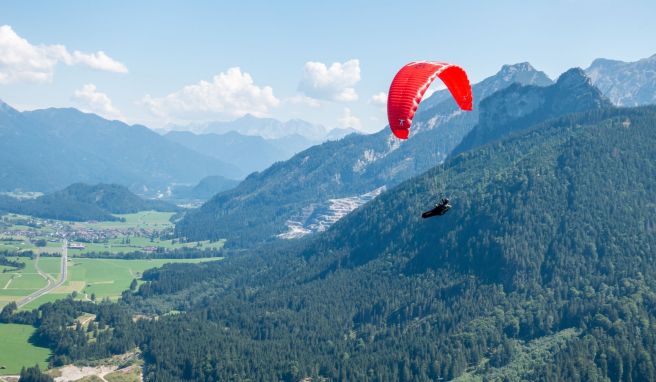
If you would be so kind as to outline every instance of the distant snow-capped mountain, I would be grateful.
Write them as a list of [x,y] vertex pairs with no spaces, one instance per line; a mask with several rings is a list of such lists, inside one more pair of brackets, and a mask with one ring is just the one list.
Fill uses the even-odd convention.
[[293,135],[299,135],[309,140],[318,142],[325,141],[331,130],[322,125],[315,124],[299,119],[294,119],[284,122],[271,118],[259,118],[247,113],[242,117],[232,121],[218,121],[202,123],[195,123],[185,126],[173,125],[168,127],[167,130],[180,131],[191,131],[198,134],[224,134],[233,131],[243,135],[254,136],[259,136],[265,139],[277,139]]
[[585,70],[594,85],[617,106],[636,106],[656,103],[656,55],[633,62],[626,62],[601,58],[594,60],[590,66]]

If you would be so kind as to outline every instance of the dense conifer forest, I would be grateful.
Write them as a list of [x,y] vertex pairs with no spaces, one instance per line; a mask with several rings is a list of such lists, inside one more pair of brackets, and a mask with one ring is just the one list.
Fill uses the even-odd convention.
[[[223,261],[195,264],[172,264],[143,273],[144,284],[134,291],[125,291],[120,303],[65,301],[46,304],[31,312],[18,312],[9,304],[0,315],[1,321],[31,324],[38,328],[33,340],[53,349],[52,365],[122,353],[138,347],[143,354],[146,381],[282,380],[295,382],[306,376],[337,381],[531,380],[542,381],[650,381],[656,379],[656,131],[656,107],[628,109],[611,108],[564,116],[515,133],[512,137],[454,156],[442,166],[405,182],[339,221],[327,232],[309,239],[277,243],[248,252],[235,252]],[[448,179],[446,191],[455,206],[446,216],[423,221],[419,215],[435,198],[432,189],[436,176]],[[86,329],[71,324],[83,312],[96,314],[95,322]]]

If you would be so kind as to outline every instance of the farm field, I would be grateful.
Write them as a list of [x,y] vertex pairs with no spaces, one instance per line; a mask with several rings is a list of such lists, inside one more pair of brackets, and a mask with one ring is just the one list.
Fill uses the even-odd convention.
[[[19,261],[25,263],[25,268],[19,269],[4,266],[0,267],[0,308],[12,301],[15,301],[47,285],[46,279],[37,273],[35,266],[35,260],[25,257],[19,257]],[[53,278],[58,278],[60,258],[46,258],[42,257],[39,261],[42,270],[51,274]]]
[[124,260],[119,259],[69,258],[68,267],[68,279],[62,286],[24,306],[21,310],[28,310],[33,309],[44,303],[67,297],[74,292],[78,292],[78,299],[89,299],[93,293],[98,301],[104,298],[117,299],[123,291],[128,289],[133,279],[139,279],[146,269],[155,268],[171,262],[182,263],[195,263],[205,261],[216,261],[222,258],[183,259]]
[[[43,219],[37,219],[27,216],[12,214],[0,215],[0,251],[6,249],[12,252],[30,250],[37,253],[60,253],[64,238],[68,238],[69,244],[76,243],[84,245],[84,249],[68,248],[68,279],[62,286],[22,307],[21,309],[33,309],[44,303],[67,297],[75,291],[80,299],[90,298],[93,293],[97,299],[107,298],[115,299],[128,288],[133,279],[139,279],[144,270],[160,266],[169,262],[193,262],[215,260],[220,258],[173,260],[162,259],[152,260],[132,260],[87,258],[83,256],[93,252],[104,252],[115,254],[134,252],[158,252],[186,248],[193,248],[217,250],[223,248],[224,240],[213,242],[206,241],[183,243],[166,238],[174,228],[170,220],[174,214],[169,212],[144,211],[139,213],[118,215],[124,221],[106,222],[71,222]],[[47,285],[47,280],[36,271],[34,264],[35,260],[25,257],[19,259],[26,264],[25,268],[18,270],[6,267],[0,267],[0,308],[10,302],[15,301],[30,294]],[[39,269],[54,279],[58,279],[60,271],[60,257],[42,256],[39,261]],[[36,243],[45,239],[45,247],[36,247]]]
[[[80,293],[79,298],[88,298],[93,294],[99,299],[106,298],[115,299],[119,297],[122,291],[127,290],[133,279],[139,279],[145,269],[159,267],[167,263],[176,262],[192,263],[196,262],[221,260],[219,257],[194,259],[155,259],[133,260],[89,258],[69,258],[68,265],[68,279],[62,286],[24,306],[21,310],[28,310],[33,309],[44,303],[67,297],[73,292]],[[0,266],[0,309],[8,303],[26,296],[47,285],[46,279],[37,273],[35,266],[35,260],[25,257],[20,257],[19,261],[26,263],[25,268],[17,270],[10,267]],[[39,268],[54,279],[59,279],[61,257],[45,257],[41,256],[39,260]]]
[[[188,259],[170,260],[164,259],[142,260],[100,259],[88,259],[80,258],[69,261],[69,266],[70,282],[67,282],[68,286],[80,286],[82,282],[86,285],[79,292],[85,293],[90,296],[93,293],[99,299],[107,297],[113,299],[118,298],[122,291],[128,289],[133,279],[139,280],[144,270],[159,267],[167,263],[195,263],[205,261],[217,260],[220,258],[200,259]],[[66,284],[59,289],[66,288]]]
[[0,251],[23,251],[37,248],[32,244],[25,240],[0,240]]
[[47,359],[50,355],[50,349],[35,346],[29,343],[29,337],[34,333],[36,329],[30,325],[8,324],[0,324],[0,355],[0,375],[8,375],[20,373],[21,366],[38,364],[43,371],[47,366]]
[[148,250],[151,252],[153,248],[163,248],[167,250],[171,250],[183,248],[188,248],[211,249],[217,250],[222,248],[224,244],[224,240],[213,242],[207,241],[183,243],[173,242],[169,240],[152,239],[144,237],[131,237],[127,237],[110,239],[105,243],[83,243],[85,249],[69,249],[69,256],[75,257],[90,253],[99,252],[107,252],[115,254],[125,253]]
[[171,212],[145,211],[136,213],[128,214],[116,214],[115,216],[122,218],[125,221],[93,222],[76,222],[70,223],[77,228],[108,229],[123,229],[132,228],[155,229],[160,229],[172,228],[174,225],[170,222],[170,218],[175,214]]

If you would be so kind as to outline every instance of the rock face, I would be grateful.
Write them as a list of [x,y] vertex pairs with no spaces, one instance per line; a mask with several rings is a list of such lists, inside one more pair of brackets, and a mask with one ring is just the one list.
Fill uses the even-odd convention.
[[[544,72],[536,70],[530,63],[526,62],[521,63],[503,65],[499,71],[493,76],[487,78],[480,82],[472,86],[474,101],[478,102],[494,93],[507,87],[511,83],[530,84],[540,86],[548,86],[554,83]],[[450,99],[451,96],[447,89],[433,93],[430,98],[422,102],[421,110],[428,112],[436,105]]]
[[348,197],[330,199],[326,202],[322,203],[313,204],[303,209],[301,213],[293,217],[285,223],[289,231],[276,235],[280,238],[285,239],[292,239],[299,238],[308,234],[316,232],[323,232],[336,222],[359,207],[372,200],[386,190],[385,185],[370,192],[360,195]]
[[594,61],[586,71],[592,82],[607,97],[617,106],[625,106],[629,107],[656,103],[656,55],[633,62],[626,62],[601,58]]
[[610,107],[610,103],[591,82],[589,77],[579,68],[569,70],[561,75],[555,84],[547,87],[527,86],[516,84],[494,94],[481,102],[479,123],[452,152],[452,156],[501,138],[515,132],[526,128],[542,121],[571,113]]

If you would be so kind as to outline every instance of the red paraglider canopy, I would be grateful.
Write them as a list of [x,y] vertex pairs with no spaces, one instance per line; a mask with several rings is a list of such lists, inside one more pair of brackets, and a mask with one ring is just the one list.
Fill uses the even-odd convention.
[[437,62],[422,61],[410,63],[401,68],[394,78],[390,87],[387,103],[389,126],[396,137],[407,140],[414,115],[425,92],[436,77],[440,78],[445,84],[461,109],[471,111],[472,107],[472,90],[466,72],[460,67],[452,64]]

